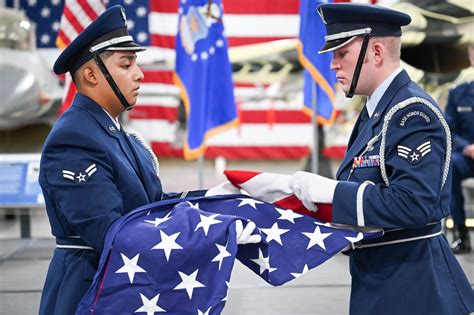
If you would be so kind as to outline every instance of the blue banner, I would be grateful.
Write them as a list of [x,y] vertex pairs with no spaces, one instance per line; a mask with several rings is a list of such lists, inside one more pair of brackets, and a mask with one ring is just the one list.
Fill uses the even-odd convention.
[[[313,115],[313,102],[316,102],[318,122],[322,124],[333,124],[335,117],[334,105],[335,97],[335,90],[336,78],[335,71],[330,69],[332,54],[328,53],[324,54],[318,54],[318,52],[325,43],[324,36],[326,32],[325,27],[317,12],[318,6],[323,3],[327,3],[332,1],[301,0],[300,5],[300,27],[298,52],[300,63],[305,67],[304,102],[305,107],[304,111],[309,115]],[[315,96],[312,95],[315,91]]]
[[187,114],[187,132],[184,147],[184,155],[186,159],[195,159],[204,153],[206,145],[206,140],[209,136],[238,123],[236,104],[234,98],[232,75],[232,70],[228,55],[228,43],[224,35],[223,16],[223,6],[220,0],[210,2],[206,0],[190,0],[186,1],[180,1],[178,33],[176,37],[176,66],[174,78],[175,83],[179,86]]

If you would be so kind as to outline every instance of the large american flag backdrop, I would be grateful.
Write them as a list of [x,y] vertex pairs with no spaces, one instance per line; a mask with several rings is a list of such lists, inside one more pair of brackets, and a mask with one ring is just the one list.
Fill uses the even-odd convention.
[[[300,158],[309,154],[309,146],[312,141],[312,130],[310,117],[302,111],[303,107],[302,90],[300,98],[289,100],[276,100],[269,97],[267,91],[272,85],[267,82],[240,82],[234,79],[235,87],[235,94],[238,105],[240,120],[240,126],[217,135],[209,140],[206,157],[222,156],[231,159]],[[145,77],[138,102],[134,109],[128,113],[129,128],[142,134],[159,157],[179,157],[183,155],[182,147],[183,131],[178,118],[180,111],[180,99],[178,87],[173,84],[171,68],[151,68],[144,67]],[[225,13],[224,20],[225,32],[231,47],[261,43],[284,39],[293,39],[298,37],[299,27],[299,0],[223,0]],[[109,6],[119,4],[123,5],[127,14],[129,31],[140,44],[147,46],[154,46],[160,55],[168,59],[174,59],[175,36],[177,32],[178,18],[178,0],[107,0],[104,5]],[[18,5],[37,26],[37,45],[39,49],[56,47],[56,39],[64,4],[62,0],[5,0],[6,5],[12,7]],[[100,0],[90,0],[91,4]]]
[[203,197],[162,201],[142,207],[119,219],[108,230],[99,266],[92,285],[82,300],[76,314],[145,314],[150,315],[163,313],[176,314],[220,314],[226,303],[228,287],[236,258],[271,285],[281,285],[298,277],[327,260],[354,242],[381,236],[382,232],[361,232],[350,229],[337,228],[313,218],[242,195],[223,197]]

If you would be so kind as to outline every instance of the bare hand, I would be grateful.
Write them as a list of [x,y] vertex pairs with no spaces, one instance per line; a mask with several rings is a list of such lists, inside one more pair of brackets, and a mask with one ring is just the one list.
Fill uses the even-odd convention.
[[469,144],[471,145],[466,146],[463,152],[464,155],[472,159],[474,159],[474,144]]

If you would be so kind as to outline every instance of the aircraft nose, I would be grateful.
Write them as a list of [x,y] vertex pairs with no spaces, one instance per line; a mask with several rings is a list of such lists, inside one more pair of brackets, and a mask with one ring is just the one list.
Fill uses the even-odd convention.
[[40,110],[39,98],[40,96],[40,87],[34,75],[24,69],[10,65],[0,65],[0,75],[2,83],[0,86],[0,119],[18,119],[20,120]]

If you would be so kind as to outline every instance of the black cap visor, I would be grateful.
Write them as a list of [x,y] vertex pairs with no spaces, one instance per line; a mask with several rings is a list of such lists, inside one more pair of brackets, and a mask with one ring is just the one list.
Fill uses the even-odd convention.
[[334,40],[326,42],[325,44],[318,53],[321,54],[333,51],[342,47],[346,45],[356,38],[358,36],[353,36],[351,37],[350,37],[339,39]]
[[134,51],[139,52],[144,51],[147,49],[145,47],[141,46],[134,42],[126,42],[118,44],[105,48],[104,50],[109,51]]

